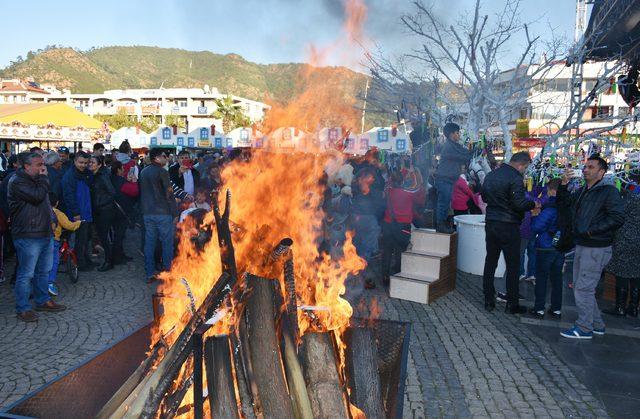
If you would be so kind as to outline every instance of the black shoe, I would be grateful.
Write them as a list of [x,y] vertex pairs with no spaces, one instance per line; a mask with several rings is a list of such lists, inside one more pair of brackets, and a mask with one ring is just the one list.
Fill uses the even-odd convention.
[[552,310],[550,307],[547,311],[547,315],[548,314],[554,319],[560,319],[561,317],[561,311],[559,310]]
[[497,292],[496,299],[496,301],[503,303],[506,303],[507,301],[507,296],[506,294],[501,292]]
[[640,301],[640,288],[636,287],[631,288],[630,297],[630,302],[625,313],[629,316],[634,317],[638,317],[638,308]]
[[110,270],[111,270],[114,268],[113,264],[104,262],[100,267],[97,268],[98,273],[99,272],[104,272]]
[[623,317],[626,315],[625,306],[627,299],[628,293],[628,289],[625,287],[616,286],[615,291],[615,296],[616,302],[614,307],[602,310],[603,313],[615,316]]
[[487,312],[492,312],[495,308],[495,302],[485,302],[484,307]]
[[514,314],[525,314],[527,311],[527,307],[519,305],[512,305],[508,302],[505,307],[505,313]]
[[530,308],[528,311],[529,314],[533,317],[539,319],[543,319],[545,314],[544,310],[535,310],[534,308]]
[[616,304],[616,305],[612,307],[607,309],[603,309],[602,312],[605,314],[611,315],[613,316],[624,317],[626,314],[625,308]]

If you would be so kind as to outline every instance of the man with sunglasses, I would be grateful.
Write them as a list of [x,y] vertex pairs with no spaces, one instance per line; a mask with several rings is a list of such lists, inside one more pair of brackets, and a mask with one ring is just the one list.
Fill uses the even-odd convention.
[[143,215],[145,233],[144,238],[144,248],[145,270],[148,282],[155,280],[155,247],[159,239],[162,247],[162,262],[164,271],[170,269],[174,251],[174,237],[175,229],[173,221],[176,210],[176,204],[168,173],[165,169],[168,159],[165,150],[153,147],[150,151],[150,159],[151,163],[140,172],[139,181],[140,185],[141,207]]

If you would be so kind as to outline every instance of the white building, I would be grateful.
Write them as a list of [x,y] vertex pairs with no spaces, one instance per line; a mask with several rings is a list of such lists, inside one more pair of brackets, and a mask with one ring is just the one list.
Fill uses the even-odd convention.
[[[569,116],[572,90],[572,67],[568,66],[563,62],[558,62],[548,71],[533,77],[533,88],[528,90],[526,100],[513,108],[510,117],[510,129],[515,130],[516,119],[525,119],[529,121],[530,136],[543,136],[553,134],[562,126]],[[632,111],[614,87],[597,96],[585,113],[583,122],[580,126],[581,131],[592,128],[609,126],[627,116]],[[606,62],[588,62],[583,65],[583,76],[581,86],[581,94],[584,99],[594,87],[598,79],[603,73]],[[512,80],[514,69],[501,73],[501,78],[507,84]],[[536,71],[532,68],[527,68],[527,78]]]
[[[51,85],[40,86],[32,80],[1,80],[0,85],[0,104],[9,103],[65,103],[90,116],[100,115],[114,115],[120,111],[124,111],[141,119],[145,117],[153,117],[163,125],[167,116],[174,115],[181,117],[185,122],[189,130],[196,127],[215,125],[221,127],[221,122],[210,115],[217,109],[214,100],[226,97],[216,89],[205,85],[203,89],[195,88],[126,89],[122,90],[110,90],[97,94],[72,93],[68,90],[60,91]],[[269,106],[263,103],[236,96],[230,95],[236,105],[242,109],[253,123],[261,120]]]

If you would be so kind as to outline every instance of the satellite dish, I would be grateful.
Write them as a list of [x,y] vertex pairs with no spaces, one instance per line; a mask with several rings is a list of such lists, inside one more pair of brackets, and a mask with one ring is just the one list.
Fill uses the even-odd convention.
[[203,88],[204,92],[208,94],[209,92],[210,94],[210,86],[207,84],[205,84]]

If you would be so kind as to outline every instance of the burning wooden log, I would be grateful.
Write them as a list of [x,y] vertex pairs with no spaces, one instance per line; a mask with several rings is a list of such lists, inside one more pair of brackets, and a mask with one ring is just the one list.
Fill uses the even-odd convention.
[[[244,316],[241,316],[241,320],[239,323],[238,338],[238,352],[240,356],[241,366],[244,374],[239,374],[237,377],[238,380],[242,380],[245,382],[238,381],[238,387],[241,394],[241,400],[245,400],[242,394],[243,389],[240,385],[244,384],[245,388],[250,396],[253,403],[249,410],[243,402],[243,412],[245,413],[245,417],[251,417],[247,415],[247,411],[250,411],[255,417],[259,416],[256,414],[263,411],[258,388],[253,370],[251,353],[248,339],[247,324],[244,320]],[[238,371],[239,367],[236,367],[236,371]]]
[[303,419],[313,419],[313,412],[302,369],[296,351],[296,346],[292,334],[284,332],[283,335],[284,347],[284,363],[288,386],[296,416],[296,418]]
[[166,348],[160,344],[155,345],[148,357],[142,362],[134,372],[102,408],[96,417],[96,419],[105,419],[111,416],[123,403],[126,399],[147,375],[158,358],[159,354]]
[[173,345],[152,373],[148,374],[136,387],[114,413],[110,417],[144,417],[149,418],[154,416],[158,410],[163,398],[172,385],[184,363],[190,354],[192,338],[198,326],[213,313],[230,291],[232,283],[231,278],[227,273],[223,273],[205,299],[196,313],[187,324]]
[[252,366],[254,371],[254,377],[257,385],[262,406],[262,414],[267,418],[286,418],[293,417],[293,410],[287,389],[283,372],[283,366],[275,328],[274,289],[273,281],[249,274],[246,278],[251,291],[246,308],[247,332]]
[[[160,415],[161,419],[171,419],[175,417],[179,409],[186,394],[193,383],[194,379],[194,375],[192,374],[185,375],[174,392],[168,395],[163,402],[163,413]],[[192,361],[192,358],[188,359]]]
[[302,344],[300,349],[305,378],[314,418],[349,418],[346,401],[339,378],[336,361],[336,357],[329,333],[319,333],[307,332],[302,338]]
[[385,416],[382,401],[382,394],[377,364],[377,358],[376,354],[377,348],[373,334],[370,328],[352,327],[345,332],[346,354],[346,364],[347,376],[349,380],[349,387],[351,391],[350,399],[353,404],[364,412],[367,418],[381,418]]
[[313,419],[313,412],[297,351],[298,336],[299,332],[297,314],[297,297],[295,287],[295,277],[292,251],[289,249],[294,242],[288,238],[282,240],[279,245],[273,253],[280,257],[287,255],[284,264],[284,294],[278,286],[278,297],[284,296],[284,301],[281,297],[277,299],[278,305],[287,308],[280,320],[282,336],[284,366],[289,390],[297,419]]
[[207,382],[211,415],[214,418],[239,418],[238,405],[236,398],[234,386],[234,379],[232,369],[232,360],[229,348],[228,336],[219,336],[206,339],[205,346],[205,361],[207,376]]

